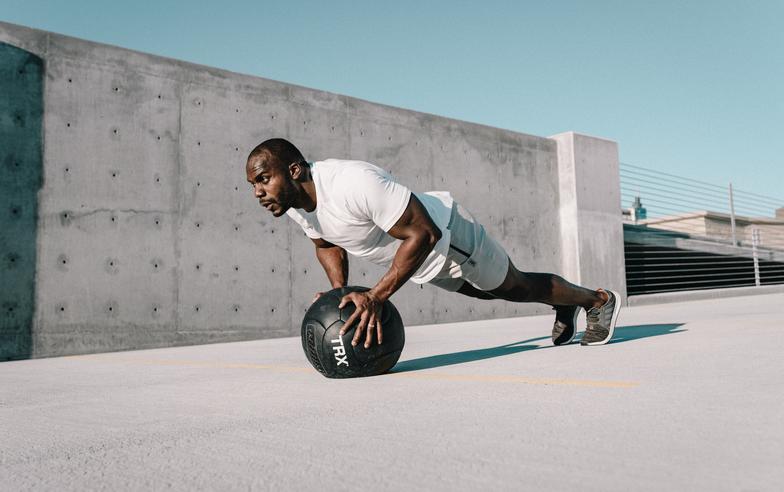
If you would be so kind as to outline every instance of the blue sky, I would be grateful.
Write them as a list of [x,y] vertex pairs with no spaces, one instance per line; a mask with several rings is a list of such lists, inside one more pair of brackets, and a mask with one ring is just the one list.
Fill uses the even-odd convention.
[[731,180],[736,188],[784,199],[784,28],[784,0],[710,1],[425,1],[257,1],[225,0],[220,2],[0,0],[0,20],[366,99],[377,102],[543,136],[571,130],[619,141],[622,162],[724,185]]

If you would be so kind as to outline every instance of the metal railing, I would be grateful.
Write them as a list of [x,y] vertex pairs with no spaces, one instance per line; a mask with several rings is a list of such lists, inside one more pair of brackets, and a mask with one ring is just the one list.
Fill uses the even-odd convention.
[[653,170],[630,164],[620,163],[621,205],[623,211],[627,288],[630,295],[647,293],[784,283],[784,200],[735,189],[730,182],[726,187],[703,181]]

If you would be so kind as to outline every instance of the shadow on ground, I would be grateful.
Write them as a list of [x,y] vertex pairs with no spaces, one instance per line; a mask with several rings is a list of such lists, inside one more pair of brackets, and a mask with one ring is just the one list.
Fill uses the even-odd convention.
[[[414,371],[446,366],[470,362],[514,354],[526,351],[554,347],[549,340],[550,336],[545,336],[521,341],[495,347],[443,354],[402,361],[395,365],[390,372],[395,373]],[[613,337],[609,343],[614,344],[645,338],[682,332],[687,330],[679,329],[684,323],[672,323],[670,324],[651,324],[616,327]],[[547,340],[544,344],[536,343]],[[576,338],[574,343],[578,342],[580,338]]]
[[679,329],[684,323],[672,323],[670,324],[650,324],[616,327],[615,331],[612,338],[609,343],[614,344],[640,339],[683,332],[687,330]]

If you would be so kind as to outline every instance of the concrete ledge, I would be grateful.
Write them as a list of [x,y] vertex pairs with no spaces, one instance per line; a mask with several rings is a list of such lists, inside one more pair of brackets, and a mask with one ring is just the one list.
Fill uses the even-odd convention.
[[632,296],[628,297],[626,306],[638,306],[682,302],[696,300],[725,298],[767,294],[784,293],[784,285],[778,285],[760,286],[713,289],[661,293]]

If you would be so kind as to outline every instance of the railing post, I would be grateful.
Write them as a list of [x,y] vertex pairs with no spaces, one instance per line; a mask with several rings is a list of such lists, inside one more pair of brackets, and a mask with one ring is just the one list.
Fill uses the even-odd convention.
[[737,246],[736,229],[735,212],[734,208],[733,189],[731,181],[729,184],[729,196],[730,208],[731,230],[731,238],[733,246]]
[[759,235],[759,230],[756,226],[752,230],[752,247],[753,261],[755,281],[756,286],[761,286],[760,276],[758,255]]

